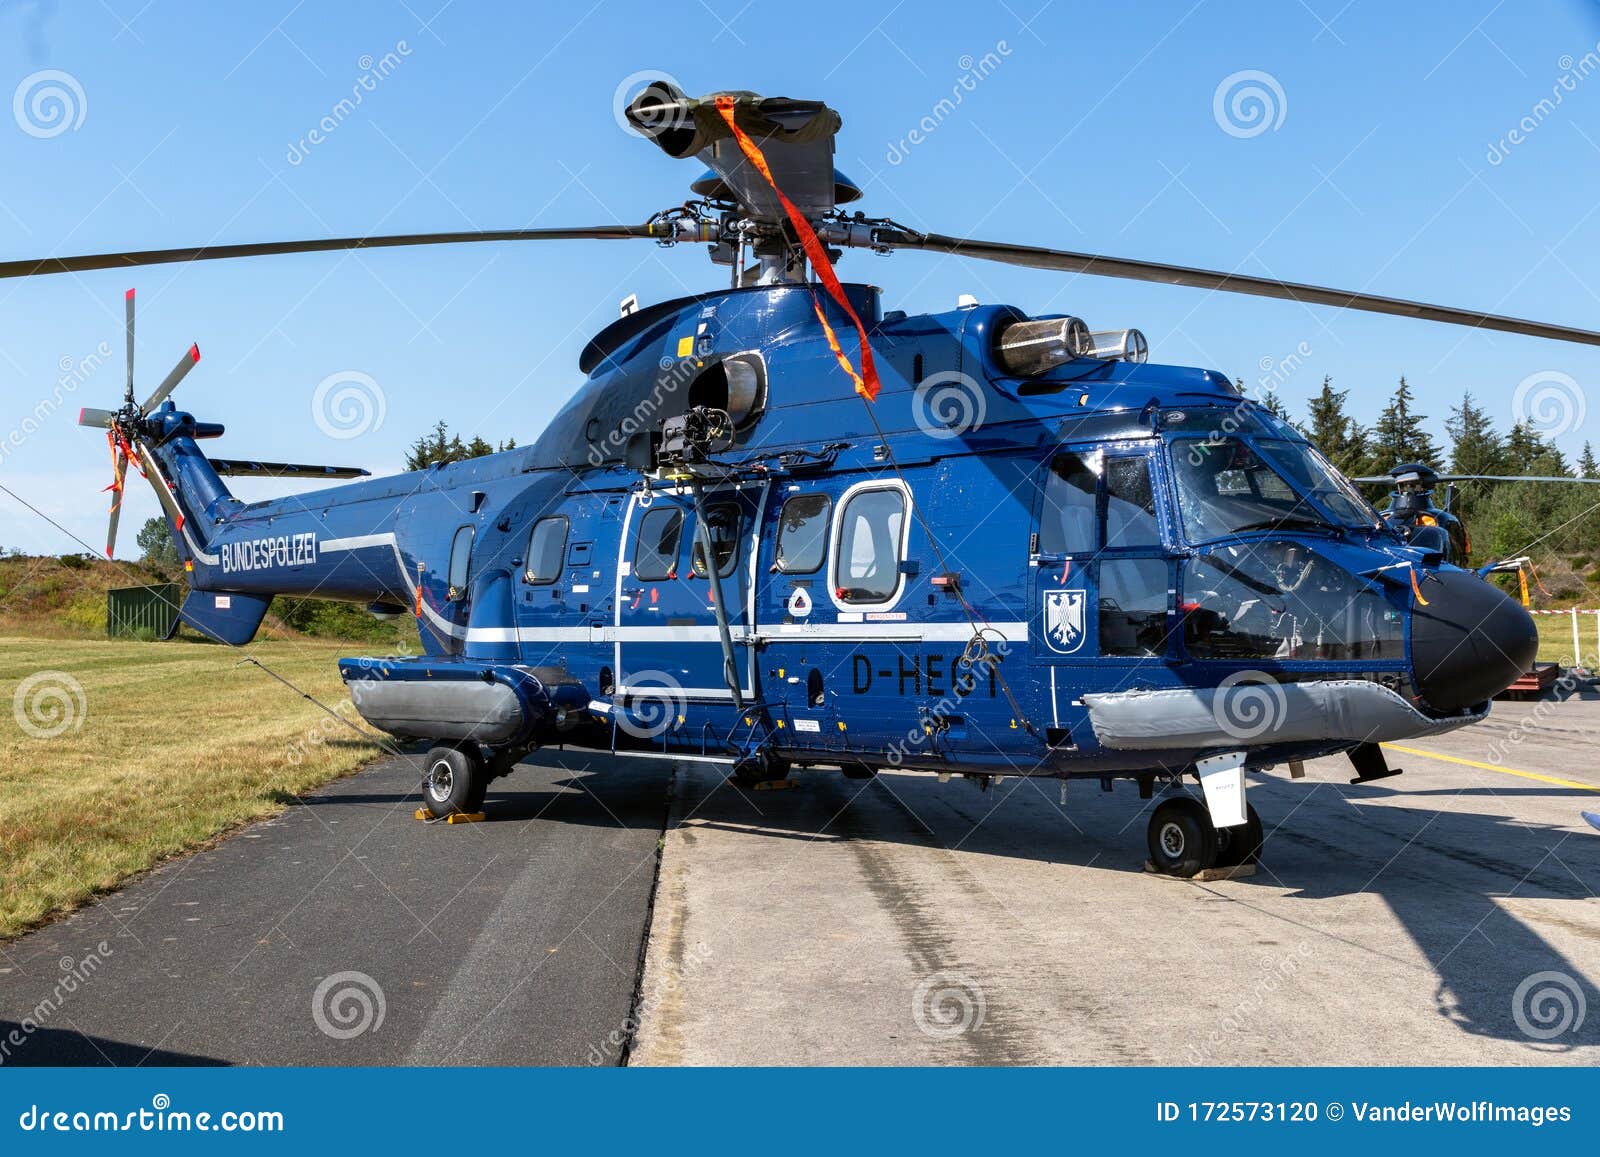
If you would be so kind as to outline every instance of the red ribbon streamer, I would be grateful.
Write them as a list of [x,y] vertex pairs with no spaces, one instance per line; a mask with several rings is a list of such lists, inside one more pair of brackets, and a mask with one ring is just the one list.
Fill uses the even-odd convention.
[[734,113],[735,101],[731,96],[720,95],[715,98],[715,108],[731,131],[742,152],[768,183],[784,209],[807,256],[829,294],[850,318],[858,334],[862,371],[858,374],[842,348],[813,290],[813,305],[830,348],[841,367],[854,380],[856,391],[869,401],[874,401],[881,387],[865,326],[851,304],[833,269],[826,250],[809,223],[778,186],[759,147],[737,124]]

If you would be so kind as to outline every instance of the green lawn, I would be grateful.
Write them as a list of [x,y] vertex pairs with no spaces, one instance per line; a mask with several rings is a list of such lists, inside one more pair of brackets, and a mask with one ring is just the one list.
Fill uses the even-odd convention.
[[[14,711],[0,732],[0,939],[118,885],[129,876],[250,820],[280,812],[299,794],[367,762],[381,750],[257,668],[240,662],[248,654],[369,731],[352,711],[334,662],[339,655],[363,653],[363,644],[306,639],[255,643],[244,650],[190,641],[143,643],[125,641],[0,638],[0,691]],[[72,720],[58,735],[28,733],[54,731],[64,709]],[[17,697],[30,676],[32,694]]]

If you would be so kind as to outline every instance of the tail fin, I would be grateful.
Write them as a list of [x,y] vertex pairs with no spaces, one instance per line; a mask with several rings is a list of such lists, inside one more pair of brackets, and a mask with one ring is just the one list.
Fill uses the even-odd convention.
[[239,592],[190,590],[179,613],[180,620],[208,637],[229,645],[243,645],[253,639],[274,596]]

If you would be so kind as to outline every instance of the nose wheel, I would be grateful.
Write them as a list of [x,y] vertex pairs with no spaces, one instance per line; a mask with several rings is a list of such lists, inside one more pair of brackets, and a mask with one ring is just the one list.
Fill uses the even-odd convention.
[[1177,796],[1164,801],[1152,812],[1146,836],[1152,865],[1161,873],[1189,879],[1208,868],[1233,867],[1252,862],[1259,856],[1263,835],[1261,820],[1252,805],[1247,808],[1247,823],[1236,827],[1218,829],[1212,825],[1208,811],[1203,802],[1191,796]]

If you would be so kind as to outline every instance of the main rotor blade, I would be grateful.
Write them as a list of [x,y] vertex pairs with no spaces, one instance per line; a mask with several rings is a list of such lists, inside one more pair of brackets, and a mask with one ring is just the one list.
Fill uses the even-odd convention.
[[1471,481],[1560,483],[1600,484],[1600,478],[1556,476],[1544,476],[1524,475],[1512,476],[1490,475],[1439,475],[1437,481],[1441,483],[1453,483]]
[[529,229],[332,238],[108,253],[0,262],[0,278],[10,278],[163,264],[299,253],[343,251],[356,249],[503,241],[662,238],[674,236],[670,225],[609,225],[563,229]]
[[[1600,478],[1572,477],[1553,475],[1483,475],[1454,474],[1450,475],[1437,475],[1433,480],[1434,485],[1475,481],[1508,482],[1557,483],[1600,484]],[[1358,484],[1395,486],[1398,480],[1392,475],[1354,477],[1348,480]]]
[[1426,320],[1600,346],[1600,332],[1480,312],[1254,276],[1146,261],[892,229],[878,233],[877,239],[894,248],[928,250],[1034,268],[1129,279],[1235,293],[1255,295]]
[[126,366],[126,385],[125,402],[132,403],[134,396],[134,360],[135,338],[135,288],[129,288],[125,295]]
[[192,345],[154,392],[141,407],[141,413],[148,415],[162,402],[183,379],[200,359],[200,354],[197,343]]
[[112,427],[116,412],[97,408],[85,407],[80,409],[78,420],[80,426],[108,429]]
[[217,474],[225,476],[249,476],[254,475],[276,477],[356,478],[370,476],[370,471],[362,468],[249,460],[236,460],[212,458],[209,462]]

